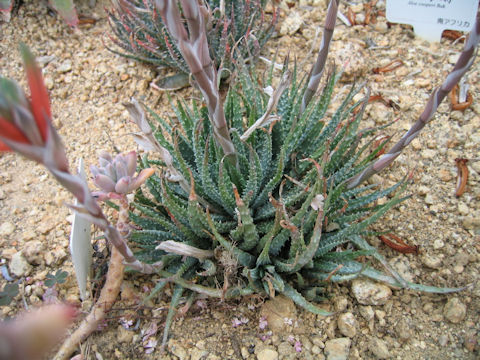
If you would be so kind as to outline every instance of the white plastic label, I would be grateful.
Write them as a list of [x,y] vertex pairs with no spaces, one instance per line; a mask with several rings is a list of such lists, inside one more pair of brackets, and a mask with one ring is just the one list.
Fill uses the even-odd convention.
[[389,22],[408,24],[413,26],[415,34],[429,41],[440,41],[443,30],[455,30],[469,32],[473,27],[478,7],[478,0],[388,0],[386,4],[386,17]]

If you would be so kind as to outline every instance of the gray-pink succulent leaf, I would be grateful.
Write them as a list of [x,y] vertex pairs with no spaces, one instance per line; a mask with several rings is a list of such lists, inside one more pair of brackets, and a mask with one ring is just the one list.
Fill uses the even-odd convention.
[[127,173],[130,175],[128,176],[133,176],[135,173],[137,165],[137,156],[136,151],[131,151],[124,155],[127,168]]
[[98,173],[94,178],[94,184],[99,188],[105,192],[111,192],[115,191],[116,184],[109,176]]
[[126,194],[130,192],[130,184],[132,180],[130,177],[125,176],[118,180],[116,184],[115,185],[115,192],[119,194]]

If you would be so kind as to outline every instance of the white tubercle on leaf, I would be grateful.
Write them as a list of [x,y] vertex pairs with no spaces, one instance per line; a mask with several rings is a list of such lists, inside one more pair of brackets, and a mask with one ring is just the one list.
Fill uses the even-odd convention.
[[[83,216],[82,216],[77,212],[75,212],[70,237],[70,250],[81,298],[83,301],[86,297],[86,292],[87,278],[90,272],[92,260],[91,229],[91,222]],[[85,180],[86,176],[84,168],[83,159],[79,159],[78,176]],[[78,200],[76,200],[76,205],[78,205]]]

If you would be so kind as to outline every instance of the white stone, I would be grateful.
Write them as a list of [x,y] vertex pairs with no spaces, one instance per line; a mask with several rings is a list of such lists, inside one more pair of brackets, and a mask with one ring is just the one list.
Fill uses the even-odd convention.
[[259,352],[257,355],[257,359],[260,360],[278,360],[278,352],[274,350],[269,348],[265,348],[260,351]]
[[9,265],[10,271],[11,273],[17,277],[21,277],[27,275],[28,275],[31,270],[31,266],[22,255],[22,252],[18,252],[13,255]]
[[341,334],[347,337],[352,338],[356,335],[357,331],[356,326],[357,328],[357,322],[353,314],[349,312],[343,314],[341,314],[338,319],[337,325]]
[[328,340],[325,344],[324,352],[327,360],[347,360],[350,350],[351,343],[351,339],[347,338],[338,338],[336,339]]
[[302,18],[298,12],[294,11],[293,10],[283,22],[280,29],[280,35],[292,35],[296,33],[300,28],[303,22]]
[[7,236],[12,234],[15,230],[15,226],[13,223],[9,222],[5,222],[0,225],[0,236]]
[[365,305],[384,305],[389,298],[391,297],[392,293],[391,289],[385,285],[372,282],[372,281],[364,279],[357,279],[352,282],[352,291],[354,296],[360,304]]

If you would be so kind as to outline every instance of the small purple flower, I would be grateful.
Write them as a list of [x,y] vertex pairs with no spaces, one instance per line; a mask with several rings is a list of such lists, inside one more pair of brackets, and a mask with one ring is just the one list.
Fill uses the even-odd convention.
[[262,316],[259,320],[259,327],[262,331],[263,330],[268,326],[268,322],[265,316]]
[[155,351],[155,347],[156,347],[158,342],[155,338],[151,337],[150,337],[147,342],[143,344],[143,346],[146,350],[145,351],[146,354],[149,354]]
[[121,325],[126,329],[129,329],[133,324],[133,320],[125,319],[123,316],[120,320]]
[[295,342],[295,339],[293,335],[289,335],[287,339],[288,342],[292,344]]
[[235,329],[236,328],[249,322],[249,320],[245,317],[243,317],[239,319],[235,317],[232,321],[232,325]]
[[288,325],[292,326],[293,324],[293,319],[289,318],[284,318],[284,322],[287,326]]
[[301,352],[302,350],[302,344],[301,342],[297,340],[294,345],[295,351],[297,352]]
[[264,342],[269,339],[270,339],[273,333],[271,332],[273,331],[268,331],[267,333],[260,336],[260,339]]

